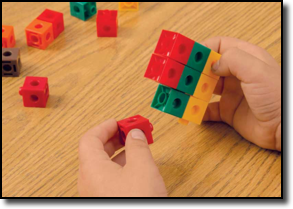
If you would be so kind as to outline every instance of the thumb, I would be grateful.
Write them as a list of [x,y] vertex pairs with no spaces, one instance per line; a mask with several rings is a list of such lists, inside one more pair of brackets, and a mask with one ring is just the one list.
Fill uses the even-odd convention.
[[132,129],[127,136],[125,148],[126,156],[126,165],[130,165],[129,164],[133,165],[142,166],[150,166],[155,165],[155,163],[148,145],[147,140],[145,135],[142,130],[136,129]]
[[263,76],[266,70],[267,69],[271,67],[264,62],[250,54],[241,50],[237,48],[232,48],[228,50],[222,55],[220,60],[213,64],[212,69],[213,73],[217,74],[216,75],[225,77],[230,76],[234,76],[239,80],[246,83],[250,83],[260,81],[258,80]]

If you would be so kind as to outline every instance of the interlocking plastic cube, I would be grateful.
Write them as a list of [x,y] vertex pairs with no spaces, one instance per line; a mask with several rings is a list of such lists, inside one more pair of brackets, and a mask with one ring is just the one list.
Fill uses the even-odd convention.
[[18,77],[20,74],[21,67],[20,50],[17,48],[2,48],[2,77]]
[[199,80],[201,76],[201,73],[195,70],[190,68],[187,66],[185,66],[183,73],[181,77],[177,88],[178,90],[188,94],[191,95],[193,95]]
[[42,77],[26,77],[23,87],[20,88],[19,93],[23,98],[23,105],[26,107],[34,107],[45,108],[49,97],[49,93],[48,78]]
[[138,11],[139,9],[139,2],[119,2],[119,11]]
[[153,54],[149,63],[146,73],[145,72],[145,77],[156,81],[166,86],[168,86],[176,89],[177,87],[183,71],[184,69],[184,65],[175,61],[170,58],[166,57],[163,57],[159,55]]
[[54,39],[56,39],[64,30],[64,24],[63,13],[58,12],[51,10],[47,9],[36,19],[47,22],[52,23],[53,31],[54,35]]
[[2,25],[2,48],[12,48],[14,47],[16,42],[15,41],[14,28],[15,27],[11,26]]
[[221,57],[222,56],[214,51],[211,51],[207,61],[204,68],[203,73],[204,74],[217,80],[219,79],[219,76],[215,75],[212,71],[211,68],[212,70],[212,65],[219,60],[220,60]]
[[97,36],[100,37],[117,37],[118,29],[118,20],[117,15],[118,17],[118,11],[116,10],[99,10],[98,13],[96,22],[97,24]]
[[159,54],[160,55],[169,57],[175,60],[176,61],[186,65],[188,61],[195,43],[194,41],[178,33],[173,32],[169,31],[163,30],[160,37],[157,45],[155,50],[155,54]]
[[80,19],[84,21],[88,20],[90,18],[96,14],[97,12],[96,2],[70,2],[70,9],[71,15]]
[[192,97],[191,96],[186,107],[184,114],[182,118],[184,120],[188,123],[188,122],[192,122],[199,125],[201,124],[206,111],[208,106],[208,102]]
[[172,115],[177,117],[182,118],[183,115],[189,99],[189,96],[181,92],[162,85],[160,84],[158,88],[153,101],[151,105],[151,107],[161,111]]
[[188,66],[202,73],[203,71],[209,56],[211,51],[212,50],[196,42],[193,48],[189,59],[187,65]]
[[199,99],[203,100],[207,102],[209,102],[212,96],[218,81],[218,80],[212,78],[203,74],[201,74],[201,76],[199,80],[194,93],[193,96]]
[[149,145],[153,143],[153,139],[152,135],[153,127],[149,120],[139,115],[137,115],[120,121],[118,123],[120,140],[123,145],[125,144],[126,138],[129,132],[134,129],[139,129],[143,131],[146,136]]
[[53,28],[52,23],[47,22],[36,19],[24,30],[26,31],[27,45],[29,46],[45,50],[53,41],[54,39]]

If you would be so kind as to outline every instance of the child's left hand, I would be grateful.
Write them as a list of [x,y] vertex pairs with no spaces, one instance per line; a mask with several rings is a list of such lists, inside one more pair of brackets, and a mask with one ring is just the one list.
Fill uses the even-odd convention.
[[119,141],[117,123],[114,119],[110,119],[89,131],[85,135],[80,141],[79,150],[80,166],[78,186],[80,196],[85,197],[161,197],[168,196],[164,182],[154,161],[145,136],[141,130],[133,130],[128,134],[124,151],[112,159],[110,159],[118,149],[122,147]]

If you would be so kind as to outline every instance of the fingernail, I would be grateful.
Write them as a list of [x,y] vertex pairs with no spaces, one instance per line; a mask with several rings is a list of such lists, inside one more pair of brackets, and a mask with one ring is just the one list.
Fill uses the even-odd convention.
[[134,129],[133,131],[132,129],[131,135],[133,139],[145,140],[145,136],[143,132],[142,131],[138,129]]
[[212,71],[217,71],[219,69],[220,61],[218,61],[212,65]]

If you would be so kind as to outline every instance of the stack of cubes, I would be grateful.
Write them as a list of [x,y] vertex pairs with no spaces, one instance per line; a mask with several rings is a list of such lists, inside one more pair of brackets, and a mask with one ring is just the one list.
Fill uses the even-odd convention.
[[33,47],[45,50],[64,30],[64,22],[63,15],[62,13],[46,9],[41,15],[27,26],[25,30],[26,31],[27,45]]
[[151,106],[156,109],[180,118],[179,122],[183,124],[188,124],[189,121],[197,124],[201,124],[209,102],[219,79],[220,78],[211,72],[212,64],[220,59],[221,55],[202,45],[178,33],[169,31],[163,30],[154,53],[152,56],[146,72],[145,77],[160,83]]

